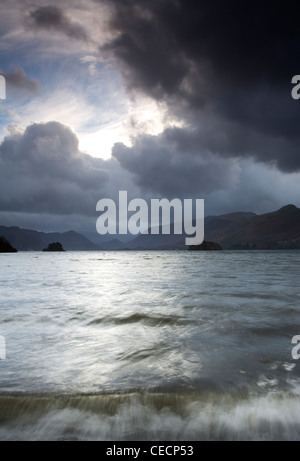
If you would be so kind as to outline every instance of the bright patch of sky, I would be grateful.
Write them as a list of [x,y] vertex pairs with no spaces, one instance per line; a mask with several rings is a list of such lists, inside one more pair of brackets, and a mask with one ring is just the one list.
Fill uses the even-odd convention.
[[[2,33],[0,49],[2,58],[0,65],[0,70],[5,73],[23,72],[27,80],[36,82],[38,87],[34,90],[8,85],[6,101],[1,101],[0,138],[3,139],[13,124],[15,130],[22,131],[30,124],[56,120],[71,127],[79,139],[79,146],[82,151],[96,157],[109,158],[114,144],[118,141],[130,146],[132,137],[141,129],[146,133],[155,134],[160,133],[171,120],[166,121],[166,111],[150,98],[143,96],[137,99],[127,94],[124,88],[119,70],[113,61],[99,52],[99,46],[104,44],[110,33],[105,25],[108,18],[104,5],[94,5],[92,9],[87,8],[86,2],[74,2],[73,6],[66,9],[64,14],[72,19],[72,23],[88,32],[88,40],[76,40],[54,30],[32,30],[29,15],[25,16],[19,1],[8,2],[0,21]],[[46,2],[23,2],[29,6],[28,12]]]

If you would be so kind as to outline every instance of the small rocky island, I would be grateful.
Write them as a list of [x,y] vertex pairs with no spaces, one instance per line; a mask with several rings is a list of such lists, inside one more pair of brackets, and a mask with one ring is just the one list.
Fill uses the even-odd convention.
[[9,241],[8,242],[5,238],[0,236],[0,253],[4,253],[17,252],[17,249],[12,246]]
[[47,248],[43,249],[44,252],[61,252],[66,251],[63,248],[62,244],[59,242],[53,242],[55,243],[50,243]]
[[192,251],[211,251],[222,250],[222,247],[218,244],[214,242],[204,241],[199,245],[193,245],[189,246],[189,250]]

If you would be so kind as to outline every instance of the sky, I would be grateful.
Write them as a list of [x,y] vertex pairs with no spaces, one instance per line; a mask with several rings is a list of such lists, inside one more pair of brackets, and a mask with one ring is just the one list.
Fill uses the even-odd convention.
[[262,1],[150,0],[0,0],[0,73],[6,79],[6,99],[0,100],[0,225],[18,226],[47,231],[66,231],[72,229],[83,233],[96,232],[96,203],[103,198],[117,199],[120,190],[127,190],[129,198],[204,198],[206,215],[215,215],[238,211],[269,212],[291,203],[300,207],[300,101],[292,98],[292,77],[300,73],[299,53],[300,33],[293,2],[269,5]]

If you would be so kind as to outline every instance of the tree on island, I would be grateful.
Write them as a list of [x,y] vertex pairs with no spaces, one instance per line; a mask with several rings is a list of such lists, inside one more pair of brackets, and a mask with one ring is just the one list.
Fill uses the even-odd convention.
[[17,252],[17,249],[12,246],[9,241],[8,241],[3,237],[0,236],[0,252],[3,253],[13,252]]
[[214,242],[204,241],[199,245],[193,245],[189,247],[189,250],[194,251],[215,251],[222,250],[222,247],[218,244]]
[[53,242],[55,243],[50,243],[46,249],[43,249],[43,251],[66,251],[63,248],[62,244],[59,242]]

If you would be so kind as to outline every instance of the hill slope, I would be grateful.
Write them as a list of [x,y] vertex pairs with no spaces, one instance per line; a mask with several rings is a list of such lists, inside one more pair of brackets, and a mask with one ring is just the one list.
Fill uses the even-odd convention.
[[[215,242],[221,245],[223,249],[300,249],[300,209],[293,205],[287,205],[274,212],[259,215],[249,212],[239,212],[226,214],[218,216],[209,216],[205,218],[205,224],[204,228],[205,240]],[[152,235],[149,229],[149,234],[145,235],[139,235],[126,245],[132,249],[187,249],[185,242],[186,235]]]
[[60,242],[63,246],[65,250],[75,250],[79,251],[90,250],[96,250],[99,248],[94,243],[90,242],[87,238],[80,234],[73,231],[69,231],[64,233],[49,233],[41,232],[29,229],[22,229],[18,227],[12,227],[0,226],[0,235],[6,238],[17,250],[26,251],[32,250],[41,251],[53,242]]
[[293,205],[287,205],[274,212],[254,216],[245,222],[240,224],[236,227],[219,234],[219,238],[218,242],[225,248],[233,248],[250,249],[254,248],[269,249],[291,249],[300,248],[300,209]]
[[[242,212],[237,212],[218,216],[210,216],[206,217],[204,222],[205,240],[217,242],[224,236],[224,233],[234,231],[241,224],[256,216],[254,213]],[[158,236],[151,234],[151,229],[148,229],[148,234],[141,234],[127,244],[128,247],[132,249],[188,249],[185,243],[186,234],[178,235],[172,233],[172,224],[171,227],[171,235],[161,235],[161,225]]]

